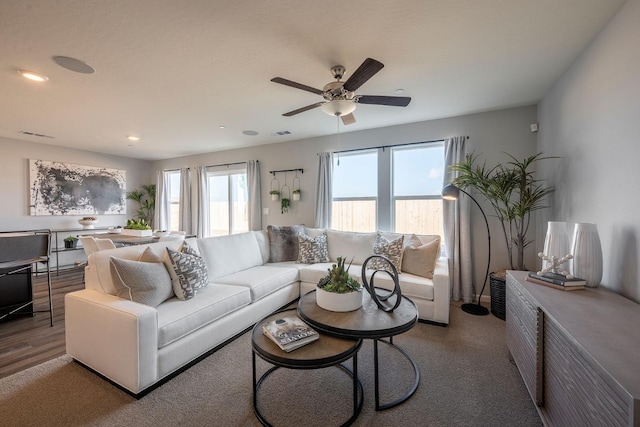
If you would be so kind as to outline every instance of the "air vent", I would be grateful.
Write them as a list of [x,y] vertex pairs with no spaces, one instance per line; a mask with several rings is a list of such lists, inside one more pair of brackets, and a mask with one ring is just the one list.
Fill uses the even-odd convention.
[[286,131],[279,131],[272,134],[270,135],[275,136],[280,136],[289,135],[293,134],[289,131],[285,130]]
[[56,137],[43,134],[27,131],[20,131],[19,133],[26,135],[33,136],[37,137],[44,138],[54,139]]

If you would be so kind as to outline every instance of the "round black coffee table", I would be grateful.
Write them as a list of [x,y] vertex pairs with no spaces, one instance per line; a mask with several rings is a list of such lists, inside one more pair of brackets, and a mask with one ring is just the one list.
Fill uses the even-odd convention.
[[[271,426],[259,410],[258,405],[258,392],[265,379],[278,368],[299,369],[316,369],[334,366],[339,368],[353,379],[353,415],[342,426],[349,426],[356,420],[362,409],[363,397],[362,385],[358,378],[357,367],[357,354],[363,342],[359,339],[341,338],[320,333],[318,340],[298,348],[288,353],[282,350],[273,342],[263,334],[262,328],[265,323],[287,316],[296,316],[296,309],[278,311],[255,324],[252,333],[253,401],[254,412],[259,421],[266,426]],[[261,377],[257,379],[256,366],[256,355],[274,366],[267,370]],[[341,364],[352,357],[352,370]]]
[[[363,304],[360,309],[348,312],[332,312],[319,307],[316,302],[316,291],[312,291],[300,298],[298,305],[298,313],[300,318],[317,330],[333,336],[354,339],[373,339],[374,351],[375,399],[376,410],[385,410],[396,406],[410,398],[415,392],[419,383],[419,372],[417,364],[403,349],[393,343],[393,337],[411,329],[418,322],[418,310],[414,303],[409,299],[403,296],[400,305],[392,312],[386,312],[378,308],[367,292],[363,290]],[[414,382],[404,396],[386,404],[380,404],[379,393],[379,378],[378,341],[386,344],[404,356],[412,365],[414,372]]]

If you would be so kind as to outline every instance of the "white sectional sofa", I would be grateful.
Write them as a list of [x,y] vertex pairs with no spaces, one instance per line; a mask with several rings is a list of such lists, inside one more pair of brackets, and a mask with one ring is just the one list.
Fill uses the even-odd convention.
[[[67,294],[65,300],[66,350],[74,359],[118,385],[133,395],[142,396],[164,380],[181,371],[235,337],[269,314],[295,301],[301,295],[313,290],[319,279],[325,275],[332,263],[300,264],[295,261],[271,262],[269,233],[264,230],[227,236],[186,240],[187,244],[196,250],[205,261],[209,284],[187,301],[172,297],[154,307],[119,297],[112,273],[111,258],[137,261],[147,248],[160,257],[167,252],[166,248],[177,250],[182,242],[172,241],[100,251],[91,255],[85,270],[85,289]],[[401,272],[400,281],[403,294],[412,299],[418,308],[420,320],[446,325],[449,321],[450,290],[447,258],[440,256],[435,263],[433,279]],[[326,230],[329,256],[332,262],[341,256],[355,259],[349,273],[359,279],[361,275],[361,264],[371,253],[377,233],[351,233]],[[379,274],[376,278],[376,286],[393,286],[392,282]],[[314,236],[325,230],[307,229],[307,235]]]

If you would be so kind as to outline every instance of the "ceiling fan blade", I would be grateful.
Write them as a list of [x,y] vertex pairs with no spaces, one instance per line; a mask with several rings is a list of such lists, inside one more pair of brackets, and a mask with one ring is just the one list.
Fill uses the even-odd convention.
[[376,60],[371,58],[367,58],[360,66],[346,81],[343,86],[344,89],[348,91],[355,91],[367,81],[384,67],[384,64]]
[[363,95],[356,97],[357,101],[356,102],[360,104],[367,104],[380,105],[393,106],[406,107],[410,103],[411,99],[410,97],[378,96]]
[[324,104],[324,102],[319,102],[291,111],[283,114],[283,116],[289,117],[318,107]]
[[351,113],[341,116],[342,121],[344,125],[349,125],[355,123],[356,121],[354,116],[353,113]]
[[323,91],[312,87],[295,82],[279,77],[275,77],[270,81],[277,83],[303,90],[314,93],[314,94],[323,95]]

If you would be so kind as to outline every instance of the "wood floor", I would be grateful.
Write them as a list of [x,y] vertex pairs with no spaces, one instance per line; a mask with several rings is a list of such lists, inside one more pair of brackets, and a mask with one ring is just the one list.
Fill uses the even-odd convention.
[[[53,271],[52,276],[52,285],[54,320],[54,324],[51,328],[48,311],[31,316],[19,316],[0,322],[0,379],[19,371],[65,354],[64,305],[64,294],[73,291],[83,289],[83,269],[77,269],[61,270],[58,276]],[[34,278],[33,284],[34,302],[35,310],[48,310],[48,303],[46,275],[41,274]]]

